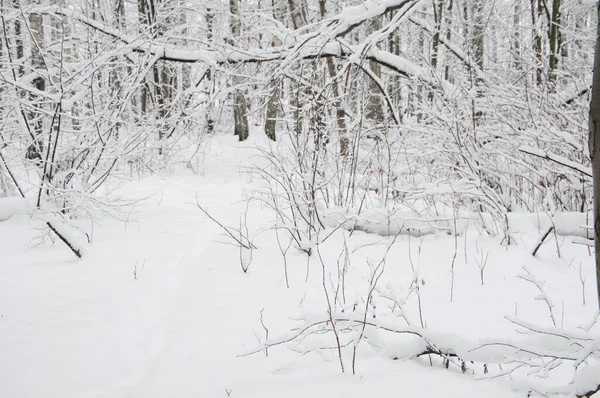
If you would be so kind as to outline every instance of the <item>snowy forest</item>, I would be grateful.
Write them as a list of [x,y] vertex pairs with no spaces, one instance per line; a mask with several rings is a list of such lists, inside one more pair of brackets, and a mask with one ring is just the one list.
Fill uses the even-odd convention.
[[7,397],[326,397],[401,396],[448,397],[600,397],[600,155],[600,2],[583,0],[0,0],[0,395]]

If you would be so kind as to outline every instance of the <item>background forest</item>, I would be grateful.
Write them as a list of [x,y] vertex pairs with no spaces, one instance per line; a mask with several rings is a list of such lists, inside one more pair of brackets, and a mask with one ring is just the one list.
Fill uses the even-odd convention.
[[[410,161],[411,167],[396,195],[425,197],[430,183],[457,194],[468,209],[473,205],[495,216],[500,225],[506,213],[516,210],[586,211],[590,204],[589,182],[584,176],[589,160],[587,145],[587,117],[591,80],[595,25],[594,1],[433,1],[399,1],[352,4],[291,2],[226,3],[144,0],[137,1],[2,2],[1,92],[2,126],[2,196],[17,195],[20,188],[57,211],[81,211],[112,172],[129,168],[149,172],[192,159],[181,151],[217,130],[231,130],[244,141],[252,123],[274,140],[283,136],[293,137],[302,146],[322,147],[327,156],[342,156],[336,162],[365,163],[359,152],[365,146],[377,151],[371,165],[389,176],[400,152]],[[581,171],[534,159],[530,154],[553,157]]]

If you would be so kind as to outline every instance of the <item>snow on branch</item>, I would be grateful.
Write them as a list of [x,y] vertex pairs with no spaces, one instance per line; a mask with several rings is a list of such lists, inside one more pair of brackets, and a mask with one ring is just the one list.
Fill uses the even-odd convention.
[[40,216],[51,231],[69,248],[76,257],[80,259],[85,254],[83,245],[80,242],[80,235],[75,228],[69,224],[68,220],[61,216],[60,214],[47,213]]
[[536,286],[540,293],[535,299],[540,300],[545,302],[549,310],[550,317],[555,327],[557,325],[555,316],[554,315],[553,308],[555,307],[549,295],[544,288],[545,282],[535,276],[527,266],[523,266],[522,268],[525,272],[518,275],[518,277],[526,281],[531,283]]
[[528,146],[520,146],[519,151],[554,162],[569,168],[577,171],[589,177],[592,177],[592,172],[591,168],[586,167],[580,164],[570,160],[564,157],[557,155],[552,152],[548,150],[546,151]]
[[430,1],[425,0],[390,0],[386,1],[366,1],[359,5],[345,8],[341,13],[324,22],[333,27],[328,33],[335,38],[343,37],[362,24],[376,17],[392,11],[396,11],[405,14],[412,10],[416,10],[419,6]]
[[[470,56],[466,53],[457,45],[448,40],[444,35],[439,35],[438,38],[439,42],[447,48],[451,53],[468,67],[474,70],[479,78],[484,78],[484,75],[478,65],[472,60]],[[430,34],[434,35],[435,30],[428,21],[422,18],[411,16],[409,19],[410,22],[418,26],[423,29]]]
[[228,47],[217,50],[208,48],[191,50],[184,48],[160,45],[149,42],[139,44],[139,37],[129,37],[118,30],[104,24],[78,11],[55,7],[44,7],[41,12],[74,19],[130,47],[132,52],[143,53],[154,56],[154,60],[161,60],[184,63],[204,63],[212,66],[241,63],[259,63],[285,60],[289,62],[334,56],[343,59],[354,58],[353,62],[360,60],[369,60],[380,64],[408,78],[416,78],[433,87],[441,87],[446,91],[452,91],[452,84],[436,79],[430,72],[401,56],[379,49],[374,46],[352,46],[332,40],[341,37],[356,27],[373,17],[389,11],[402,9],[407,12],[416,8],[424,0],[393,0],[381,3],[369,2],[362,5],[347,8],[335,17],[321,21],[327,27],[319,32],[303,36],[298,34],[297,40],[290,40],[298,45],[286,47],[259,49],[243,49],[235,47]]

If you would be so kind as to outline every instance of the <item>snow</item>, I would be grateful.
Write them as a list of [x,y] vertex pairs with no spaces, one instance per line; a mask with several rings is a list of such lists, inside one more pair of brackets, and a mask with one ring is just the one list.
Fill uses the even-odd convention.
[[27,212],[27,204],[26,200],[20,197],[0,197],[0,222],[5,221],[9,219],[17,214]]
[[561,212],[553,215],[546,212],[541,212],[534,214],[523,214],[513,213],[509,214],[509,223],[512,229],[522,232],[531,231],[532,226],[540,235],[544,233],[552,226],[560,236],[575,236],[589,239],[593,239],[593,229],[590,229],[592,216],[592,213]]
[[[123,198],[123,212],[131,215],[126,223],[106,216],[95,220],[90,245],[77,230],[77,221],[56,220],[70,237],[86,248],[80,261],[59,241],[40,240],[45,220],[27,216],[23,199],[0,198],[0,379],[3,397],[22,397],[299,397],[421,396],[426,397],[524,397],[528,385],[519,382],[528,375],[487,379],[482,367],[489,362],[490,375],[501,373],[496,363],[512,352],[499,345],[473,350],[488,342],[515,342],[550,354],[574,348],[561,338],[541,339],[532,329],[557,334],[564,333],[585,346],[568,355],[597,352],[598,327],[583,330],[579,326],[592,320],[598,310],[593,283],[582,287],[579,265],[588,281],[594,281],[593,257],[585,246],[575,245],[563,235],[579,235],[586,215],[567,214],[545,215],[511,214],[510,224],[517,245],[506,246],[497,239],[464,229],[449,235],[443,223],[407,210],[395,211],[395,228],[411,226],[417,232],[399,236],[385,256],[394,234],[379,232],[389,212],[384,208],[372,208],[360,213],[332,207],[327,213],[328,223],[362,221],[362,228],[352,233],[340,227],[311,257],[292,247],[285,255],[290,288],[285,287],[284,260],[272,227],[278,223],[273,211],[257,201],[245,202],[255,182],[246,171],[261,159],[254,147],[269,145],[254,134],[249,142],[238,143],[235,137],[213,137],[198,175],[186,170],[165,176],[153,176],[105,188],[106,193]],[[352,376],[352,344],[342,350],[347,373],[342,374],[329,324],[322,280],[326,283],[343,342],[354,342],[365,314],[370,325],[357,346],[356,375]],[[256,250],[242,250],[223,234],[223,230],[196,207],[196,199],[224,226],[238,229],[242,218]],[[465,375],[455,362],[446,370],[439,358],[417,357],[429,342],[477,362],[468,364]],[[598,364],[581,364],[577,372],[577,388],[593,386],[598,380]],[[536,257],[530,255],[541,231],[553,219],[560,236],[544,244]],[[540,291],[522,279],[523,265],[553,304],[557,325],[552,325],[546,304],[536,299]],[[375,266],[385,259],[385,269],[371,300],[366,300]],[[475,258],[481,253],[489,253],[483,285]],[[301,326],[322,322],[299,341],[291,339]],[[454,270],[454,300],[450,302],[451,263]],[[278,231],[284,247],[288,239],[285,230]],[[258,348],[257,354],[243,355]]]
[[340,225],[345,229],[350,231],[355,230],[377,234],[383,236],[394,236],[400,234],[405,234],[418,237],[433,234],[440,230],[444,230],[449,231],[448,224],[437,220],[430,220],[426,219],[412,211],[401,210],[397,209],[375,208],[368,209],[360,213],[355,209],[330,208],[324,212],[326,221],[330,227],[334,228]]
[[578,393],[582,394],[588,391],[595,390],[600,384],[600,365],[596,364],[597,365],[590,366],[583,369],[577,374],[576,380],[576,384],[579,386],[577,392]]

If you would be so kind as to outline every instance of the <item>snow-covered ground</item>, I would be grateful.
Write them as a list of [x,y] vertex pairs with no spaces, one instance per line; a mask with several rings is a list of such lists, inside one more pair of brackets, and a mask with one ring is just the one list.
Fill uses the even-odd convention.
[[[480,364],[467,362],[465,374],[456,366],[445,367],[428,357],[404,358],[420,344],[415,339],[371,328],[357,348],[356,375],[352,376],[352,344],[342,349],[346,373],[342,373],[333,334],[317,334],[252,355],[241,355],[260,347],[267,334],[270,341],[289,335],[296,326],[327,315],[328,303],[323,291],[323,279],[331,300],[336,292],[335,311],[362,315],[366,306],[374,323],[401,325],[398,310],[388,296],[403,302],[403,314],[409,322],[462,347],[476,347],[482,340],[518,337],[517,326],[505,318],[510,315],[547,328],[552,325],[549,308],[534,284],[523,280],[524,266],[540,281],[553,306],[552,313],[557,329],[574,330],[592,319],[597,310],[593,256],[586,246],[574,243],[567,233],[549,237],[535,258],[530,254],[547,226],[532,215],[513,216],[513,245],[506,246],[500,237],[490,238],[472,229],[456,238],[443,230],[423,236],[400,235],[389,251],[375,297],[367,304],[370,281],[393,238],[340,228],[311,257],[291,246],[286,256],[289,288],[285,285],[284,260],[273,227],[276,223],[274,213],[258,201],[246,202],[257,182],[247,171],[258,158],[253,147],[263,139],[238,144],[235,137],[214,137],[196,170],[134,180],[116,186],[110,195],[121,198],[123,220],[100,216],[93,223],[92,244],[85,247],[85,257],[79,261],[61,242],[37,244],[43,225],[23,214],[0,218],[0,396],[9,398],[94,397],[303,397],[526,397],[509,376],[487,379]],[[242,271],[239,248],[196,205],[196,201],[223,225],[238,228],[244,222],[255,245],[247,274]],[[288,241],[284,231],[278,232],[284,250]],[[563,222],[577,231],[579,219]]]

